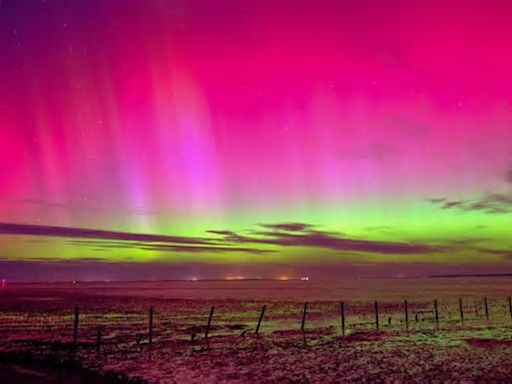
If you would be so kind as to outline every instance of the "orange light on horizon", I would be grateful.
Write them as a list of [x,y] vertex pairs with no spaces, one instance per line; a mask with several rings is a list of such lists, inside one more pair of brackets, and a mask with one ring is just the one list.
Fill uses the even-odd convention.
[[246,279],[242,276],[228,276],[224,279],[230,281],[238,280],[242,280]]
[[285,281],[290,280],[290,277],[286,276],[281,276],[277,278],[279,279],[277,280]]

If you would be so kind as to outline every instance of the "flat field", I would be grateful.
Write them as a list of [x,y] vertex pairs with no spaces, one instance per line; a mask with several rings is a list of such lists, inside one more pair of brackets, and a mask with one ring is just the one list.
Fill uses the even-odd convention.
[[[459,277],[455,278],[314,280],[304,281],[228,281],[38,284],[13,284],[0,291],[0,353],[25,353],[40,359],[51,357],[60,361],[79,360],[83,366],[102,373],[113,372],[126,378],[136,378],[149,383],[238,383],[419,382],[512,382],[512,310],[509,298],[512,288],[512,277]],[[261,317],[258,335],[255,330]]]

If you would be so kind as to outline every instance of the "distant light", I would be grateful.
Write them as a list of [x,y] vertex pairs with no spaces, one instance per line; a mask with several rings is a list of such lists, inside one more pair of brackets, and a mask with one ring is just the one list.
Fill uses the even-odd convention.
[[240,280],[244,280],[244,277],[242,276],[229,276],[225,278],[225,280],[232,281]]
[[310,277],[309,279],[309,276],[303,276],[302,278],[301,276],[301,281],[309,281]]
[[197,277],[193,277],[192,276],[191,281],[198,281],[198,278]]
[[287,276],[280,276],[278,279],[282,281],[286,281],[291,279]]
[[74,280],[71,282],[74,284],[76,284],[76,281]]
[[1,285],[2,289],[5,289],[6,284],[6,280],[4,279],[1,280]]

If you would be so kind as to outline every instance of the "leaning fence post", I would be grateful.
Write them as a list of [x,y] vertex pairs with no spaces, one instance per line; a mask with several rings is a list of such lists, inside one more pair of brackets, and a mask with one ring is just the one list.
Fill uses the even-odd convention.
[[379,320],[378,303],[376,299],[374,303],[375,315],[375,322],[376,328],[378,331],[379,327]]
[[438,303],[436,298],[434,301],[435,318],[436,327],[438,330],[439,326],[439,320]]
[[342,336],[345,336],[345,313],[344,308],[344,304],[343,300],[340,304],[340,308],[341,322],[342,332]]
[[463,305],[462,298],[459,298],[459,304],[460,318],[461,324],[464,324],[464,318]]
[[99,355],[101,348],[101,331],[98,327],[97,331],[96,340],[96,351]]
[[259,334],[259,331],[262,320],[266,309],[266,305],[263,305],[261,309],[260,315],[258,321],[255,332],[257,334]]
[[74,310],[73,332],[73,344],[76,345],[78,341],[78,337],[79,319],[79,308],[77,305]]
[[512,299],[509,295],[508,299],[509,313],[512,320]]
[[304,304],[304,307],[302,315],[301,327],[301,331],[304,331],[305,327],[305,323],[307,311],[308,304],[306,301]]
[[149,310],[149,321],[148,326],[149,340],[149,344],[152,344],[153,340],[153,327],[154,309],[152,305]]
[[489,320],[488,302],[487,297],[486,296],[485,298],[484,296],[484,304],[486,320]]
[[205,336],[204,336],[206,340],[208,340],[208,336],[211,324],[214,311],[214,306],[212,306],[210,312],[206,328],[205,332]]
[[404,308],[405,320],[406,328],[408,331],[409,327],[409,323],[408,308],[408,304],[407,300],[404,300]]

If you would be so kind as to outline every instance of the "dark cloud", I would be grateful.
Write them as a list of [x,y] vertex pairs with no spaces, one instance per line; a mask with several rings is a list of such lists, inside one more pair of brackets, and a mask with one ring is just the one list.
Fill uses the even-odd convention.
[[236,233],[232,231],[224,230],[208,230],[207,233],[208,233],[225,236],[236,236]]
[[[440,247],[435,248],[421,243],[375,241],[371,240],[347,238],[338,233],[325,231],[313,230],[311,225],[303,224],[290,225],[289,223],[275,224],[262,224],[263,230],[252,231],[250,236],[235,235],[239,243],[256,244],[262,244],[289,247],[308,247],[323,248],[341,251],[349,251],[384,254],[422,254],[438,252],[442,250]],[[234,237],[231,231],[227,239]]]
[[120,240],[125,241],[133,241],[164,242],[190,244],[201,244],[205,245],[209,244],[208,240],[203,238],[183,237],[149,234],[134,233],[104,230],[91,229],[67,227],[51,226],[10,223],[0,223],[0,234],[9,235],[25,235],[49,237],[77,238],[86,239]]
[[[217,252],[242,252],[254,254],[260,254],[278,251],[280,247],[305,247],[329,249],[344,252],[357,252],[383,254],[424,254],[438,252],[444,250],[439,246],[431,246],[418,242],[394,242],[349,238],[340,233],[317,230],[313,230],[314,226],[310,224],[285,222],[260,224],[258,228],[249,232],[249,235],[243,235],[227,230],[211,230],[207,232],[212,237],[183,237],[78,228],[9,223],[0,223],[0,234],[9,235],[28,235],[33,236],[66,238],[75,245],[96,247],[100,249],[119,248],[137,248],[147,250],[160,251],[198,253]],[[256,244],[269,246],[269,249],[254,248]]]
[[[184,253],[232,252],[242,252],[254,254],[261,254],[275,251],[264,250],[248,247],[233,247],[228,244],[222,245],[218,245],[218,239],[183,237],[123,232],[77,228],[7,223],[0,223],[0,234],[9,235],[24,235],[48,237],[58,237],[70,239],[69,243],[74,245],[95,247],[99,249],[126,248]],[[229,239],[229,231],[217,231]]]
[[[438,206],[442,209],[456,209],[462,211],[477,211],[489,214],[504,214],[512,212],[512,190],[504,192],[487,192],[478,198],[472,199],[451,199],[444,197],[426,199],[430,202]],[[512,183],[512,169],[510,169],[506,172],[505,181],[508,183]]]
[[260,242],[268,244],[274,244],[284,246],[291,246],[314,247],[325,248],[342,251],[351,251],[375,253],[386,254],[422,254],[436,252],[437,250],[427,245],[397,242],[390,242],[352,239],[339,237],[327,232],[315,231],[297,234],[283,233],[260,232],[260,235],[267,237]]
[[[0,223],[0,234],[23,235],[64,238],[72,245],[83,247],[91,250],[91,255],[79,259],[65,260],[54,257],[42,257],[28,261],[20,261],[8,254],[0,264],[2,275],[21,280],[64,280],[68,279],[87,280],[118,279],[122,280],[188,278],[198,275],[202,278],[224,278],[232,270],[234,274],[255,277],[273,277],[277,272],[300,276],[304,274],[316,273],[334,276],[375,275],[407,275],[430,270],[403,263],[392,269],[388,263],[372,265],[364,256],[370,254],[428,255],[443,252],[447,254],[464,250],[474,251],[484,255],[496,255],[505,261],[512,261],[512,251],[488,248],[478,243],[487,239],[458,239],[451,241],[441,240],[437,241],[413,240],[400,242],[380,241],[362,238],[351,238],[340,233],[319,230],[311,224],[283,222],[259,224],[255,229],[239,233],[228,230],[210,230],[205,237],[181,237],[130,233],[76,228]],[[308,247],[311,261],[321,260],[326,250],[334,251],[341,258],[323,262],[315,268],[312,263],[301,265],[297,262],[288,267],[277,264],[263,258],[260,263],[251,263],[245,266],[222,263],[216,264],[198,263],[174,256],[207,253],[218,253],[237,252],[258,255],[294,247]],[[163,253],[158,262],[137,263],[128,256],[121,262],[113,262],[107,257],[102,258],[97,254],[112,249],[137,249]],[[440,272],[447,273],[442,267]],[[463,270],[464,265],[457,269]]]
[[476,250],[482,253],[486,253],[488,254],[500,256],[505,259],[509,259],[512,260],[512,250],[508,249],[499,249],[481,248],[476,248]]
[[315,226],[310,224],[300,223],[294,222],[296,223],[288,223],[266,224],[260,224],[262,227],[271,229],[275,230],[279,230],[291,232],[296,232],[308,230]]
[[460,201],[445,201],[442,205],[442,209],[448,209],[460,206],[463,203]]
[[454,246],[458,248],[462,247],[463,246],[465,247],[474,246],[477,244],[491,240],[489,238],[481,237],[473,237],[471,238],[460,238],[448,240],[449,241],[444,241],[444,244],[448,246]]
[[442,209],[456,209],[463,212],[478,211],[490,214],[503,214],[512,212],[512,193],[503,193],[489,192],[479,198],[468,200],[452,200],[445,198],[441,198],[429,199],[430,202],[437,205]]
[[154,251],[188,253],[229,252],[241,252],[255,254],[260,254],[274,252],[273,250],[263,250],[247,247],[235,247],[227,245],[223,246],[213,244],[203,245],[187,245],[167,244],[144,242],[103,241],[90,240],[69,240],[68,243],[81,246],[96,247],[97,250],[120,249],[126,249],[126,248],[147,250]]
[[262,250],[254,248],[244,247],[220,246],[215,246],[211,245],[205,246],[196,246],[176,245],[154,244],[149,244],[144,246],[138,246],[138,248],[146,250],[157,251],[169,251],[182,253],[183,252],[199,253],[220,252],[241,252],[253,254],[259,254],[277,252],[273,250]]
[[[489,248],[488,245],[492,244],[493,238],[487,237],[470,237],[468,238],[457,238],[448,240],[443,238],[431,238],[427,240],[432,246],[444,251],[447,254],[463,252],[468,252],[478,254],[483,256],[488,255],[500,256],[504,261],[512,260],[512,249],[503,249]],[[472,230],[479,230],[487,228],[486,226],[474,226]]]
[[[243,237],[232,231],[226,230],[210,230],[206,232],[214,235],[218,235],[222,236],[224,241],[234,242],[238,242],[243,241]],[[218,239],[214,239],[211,241],[215,241],[218,242]]]

